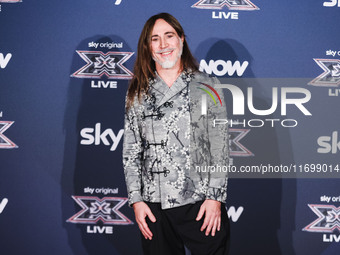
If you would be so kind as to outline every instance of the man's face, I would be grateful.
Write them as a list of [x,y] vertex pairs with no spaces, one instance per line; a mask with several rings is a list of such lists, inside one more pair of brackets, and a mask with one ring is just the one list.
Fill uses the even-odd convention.
[[162,68],[167,69],[176,68],[180,68],[180,58],[182,53],[183,43],[183,38],[179,37],[175,29],[164,20],[159,18],[155,23],[151,35],[151,46],[152,56],[156,63],[156,69]]

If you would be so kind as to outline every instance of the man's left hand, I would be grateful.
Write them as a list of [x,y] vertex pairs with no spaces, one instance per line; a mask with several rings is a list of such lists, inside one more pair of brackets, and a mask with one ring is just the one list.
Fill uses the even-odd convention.
[[207,200],[209,199],[205,200],[201,206],[197,216],[196,221],[199,221],[203,216],[205,213],[205,216],[203,224],[200,230],[203,231],[206,229],[205,234],[207,237],[211,231],[211,236],[215,236],[216,230],[218,231],[220,230],[221,220],[221,202],[214,200]]

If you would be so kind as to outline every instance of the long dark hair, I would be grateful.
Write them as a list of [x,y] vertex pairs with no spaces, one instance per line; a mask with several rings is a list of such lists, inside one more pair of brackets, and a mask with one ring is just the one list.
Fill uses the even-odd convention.
[[183,28],[176,18],[171,15],[167,13],[160,13],[149,18],[145,24],[140,36],[138,43],[137,58],[134,67],[134,76],[129,85],[127,96],[127,109],[131,106],[134,99],[137,94],[138,100],[140,100],[142,94],[148,92],[148,85],[149,79],[155,77],[155,63],[152,57],[151,49],[150,45],[151,39],[151,34],[155,23],[159,18],[164,20],[175,29],[179,37],[184,39],[183,44],[183,52],[181,58],[181,70],[185,70],[198,71],[198,65],[191,53],[186,40]]

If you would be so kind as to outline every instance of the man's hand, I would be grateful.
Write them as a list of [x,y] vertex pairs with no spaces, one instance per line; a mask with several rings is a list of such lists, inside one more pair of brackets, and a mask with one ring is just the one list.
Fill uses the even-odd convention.
[[199,221],[203,216],[205,213],[205,216],[203,224],[200,230],[204,231],[206,228],[205,235],[208,236],[211,230],[211,236],[215,236],[216,230],[218,231],[220,230],[221,220],[221,204],[219,201],[211,200],[205,200],[201,206],[197,216],[196,221]]
[[148,226],[145,219],[147,215],[152,222],[156,222],[156,218],[155,217],[146,203],[142,202],[137,202],[132,205],[134,210],[136,220],[140,230],[145,238],[146,239],[148,239],[148,237],[151,241],[153,235]]

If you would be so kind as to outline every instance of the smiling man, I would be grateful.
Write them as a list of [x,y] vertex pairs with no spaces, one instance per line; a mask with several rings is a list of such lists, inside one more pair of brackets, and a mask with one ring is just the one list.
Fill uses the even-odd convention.
[[153,55],[153,59],[156,63],[156,70],[163,69],[171,69],[180,70],[180,61],[178,61],[182,55],[183,47],[183,37],[179,38],[178,34],[176,32],[166,21],[162,19],[158,19],[155,24],[152,32],[151,41],[151,47]]
[[133,207],[138,225],[143,236],[142,243],[144,254],[171,255],[185,254],[184,244],[190,249],[193,255],[228,254],[229,234],[229,221],[225,207],[227,182],[227,172],[205,172],[195,171],[198,165],[228,165],[228,134],[226,124],[221,130],[212,126],[212,118],[226,118],[225,106],[221,107],[210,104],[204,116],[199,109],[201,94],[200,86],[211,88],[221,100],[222,105],[223,93],[218,94],[213,87],[219,81],[198,71],[198,66],[189,49],[182,26],[174,17],[166,13],[161,13],[150,18],[145,24],[138,43],[138,49],[133,78],[128,89],[126,101],[125,128],[123,148],[123,161],[129,200],[129,205]]

